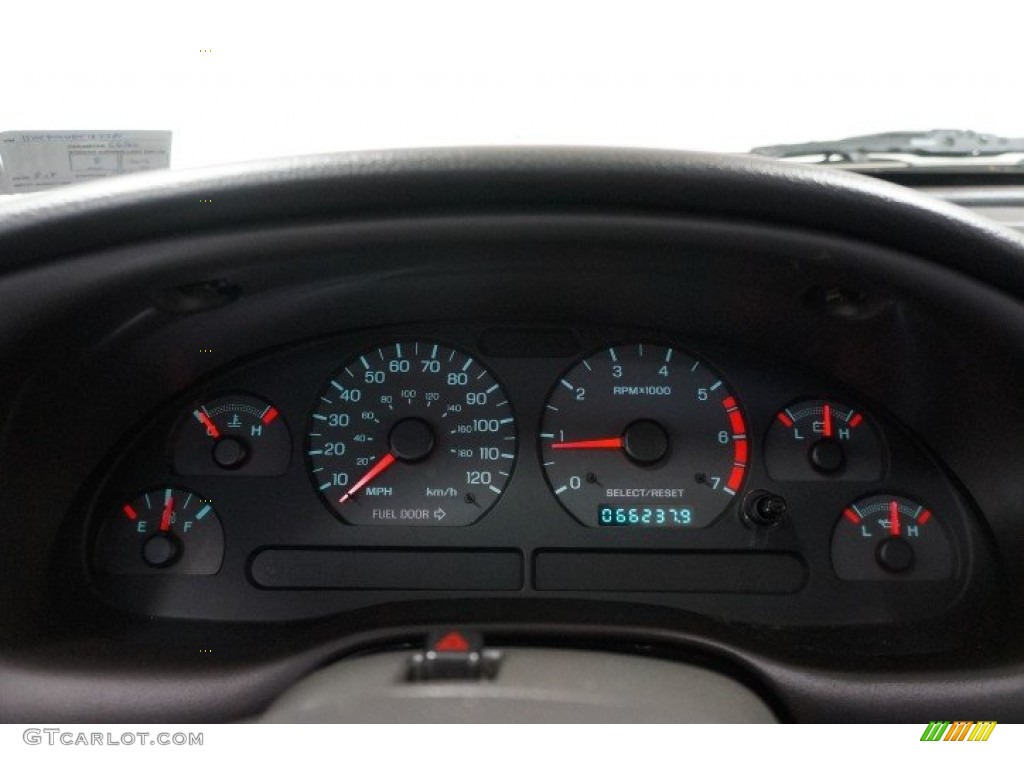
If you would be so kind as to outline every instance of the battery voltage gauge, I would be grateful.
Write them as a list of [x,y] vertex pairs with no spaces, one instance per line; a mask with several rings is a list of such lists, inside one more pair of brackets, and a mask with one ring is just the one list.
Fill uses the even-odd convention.
[[765,441],[765,462],[769,475],[776,480],[824,480],[833,479],[863,481],[880,480],[883,470],[883,447],[877,432],[869,420],[861,411],[834,400],[817,399],[797,402],[777,412]]

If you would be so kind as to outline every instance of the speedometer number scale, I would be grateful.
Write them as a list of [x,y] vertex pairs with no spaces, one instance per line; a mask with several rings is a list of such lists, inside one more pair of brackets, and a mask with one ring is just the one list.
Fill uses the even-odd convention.
[[307,448],[310,470],[316,487],[332,511],[345,522],[358,525],[470,525],[495,505],[510,477],[515,458],[516,428],[510,405],[501,386],[481,363],[459,351],[426,340],[383,345],[352,358],[329,380],[310,419]]
[[567,372],[554,387],[546,406],[540,437],[543,466],[553,492],[565,508],[583,525],[658,528],[707,526],[719,517],[742,486],[749,455],[745,421],[736,399],[718,374],[703,362],[671,347],[641,344],[608,348],[586,359]]

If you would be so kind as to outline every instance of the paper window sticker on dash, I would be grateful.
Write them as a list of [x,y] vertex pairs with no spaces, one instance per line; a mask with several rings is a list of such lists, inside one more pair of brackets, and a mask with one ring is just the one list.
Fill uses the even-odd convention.
[[170,167],[172,132],[151,130],[85,130],[81,131],[9,131],[0,133],[0,193],[7,194],[33,192],[99,178]]

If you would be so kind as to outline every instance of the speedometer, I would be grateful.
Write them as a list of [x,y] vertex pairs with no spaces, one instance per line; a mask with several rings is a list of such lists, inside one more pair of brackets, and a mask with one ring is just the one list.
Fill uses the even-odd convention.
[[346,522],[358,525],[468,525],[478,520],[498,501],[510,477],[516,454],[516,425],[506,395],[489,370],[469,355],[436,343],[422,340],[389,344],[359,354],[335,372],[321,393],[309,425],[307,451],[310,471],[317,489],[332,511]]
[[564,507],[584,525],[598,527],[680,528],[708,526],[723,512],[742,485],[750,452],[744,417],[736,399],[720,376],[704,362],[670,347],[638,344],[606,349],[580,362],[556,383],[546,406],[540,438],[543,467],[552,490]]

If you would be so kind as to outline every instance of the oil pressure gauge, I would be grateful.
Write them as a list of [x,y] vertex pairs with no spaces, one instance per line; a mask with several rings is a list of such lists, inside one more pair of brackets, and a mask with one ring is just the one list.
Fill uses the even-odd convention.
[[834,531],[832,543],[832,562],[837,575],[843,580],[882,580],[895,578],[933,581],[951,578],[953,574],[953,556],[951,544],[943,524],[932,509],[917,501],[900,495],[880,493],[853,502],[844,509]]

